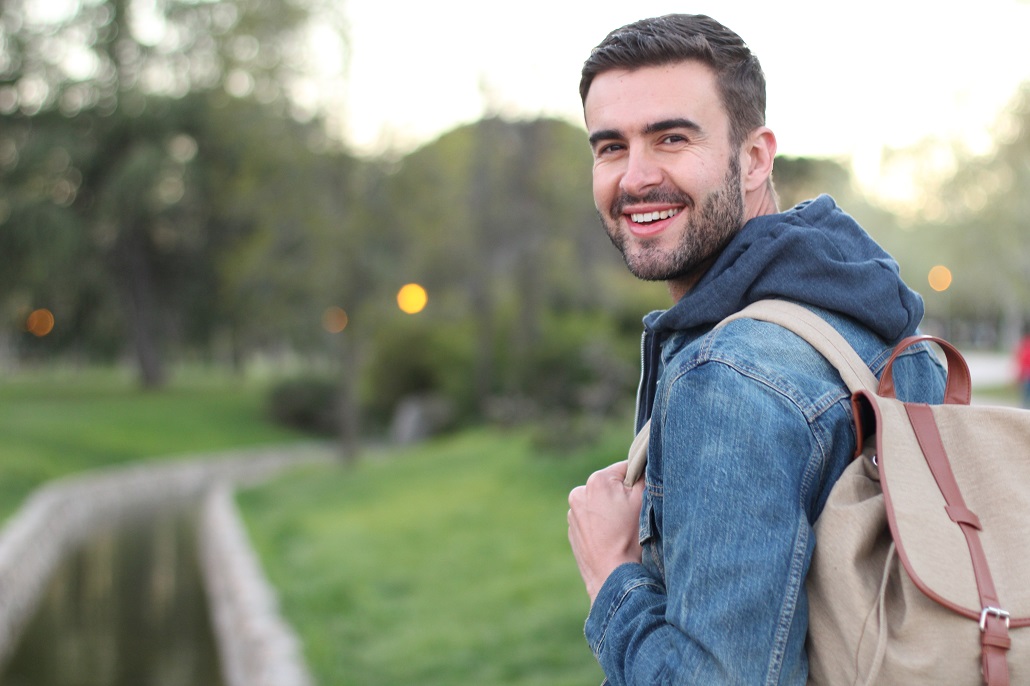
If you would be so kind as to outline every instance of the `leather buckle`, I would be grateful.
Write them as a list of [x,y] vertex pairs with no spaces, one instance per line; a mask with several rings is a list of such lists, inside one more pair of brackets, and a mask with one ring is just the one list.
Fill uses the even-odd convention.
[[1009,629],[1010,619],[1010,613],[999,608],[988,606],[982,609],[979,623],[980,631],[984,632],[986,628],[987,615],[991,615],[1004,619],[1006,629]]

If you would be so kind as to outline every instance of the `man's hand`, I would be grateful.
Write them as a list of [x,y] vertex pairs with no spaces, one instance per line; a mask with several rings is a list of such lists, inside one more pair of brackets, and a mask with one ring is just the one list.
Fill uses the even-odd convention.
[[615,568],[626,562],[640,562],[642,554],[639,542],[639,520],[644,482],[642,478],[630,489],[624,485],[627,463],[623,460],[591,475],[585,485],[573,489],[569,496],[570,509],[568,514],[569,536],[571,547],[592,604],[603,583]]

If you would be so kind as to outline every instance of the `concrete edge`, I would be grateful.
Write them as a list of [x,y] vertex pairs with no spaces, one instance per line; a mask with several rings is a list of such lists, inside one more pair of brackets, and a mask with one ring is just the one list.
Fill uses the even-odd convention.
[[303,658],[299,640],[293,630],[280,615],[275,591],[267,580],[252,547],[229,486],[222,484],[211,489],[202,503],[199,533],[200,562],[218,646],[223,677],[227,686],[312,686],[313,682]]
[[[208,553],[198,552],[203,570],[205,555],[226,557],[217,550],[223,546],[235,551],[241,561],[213,573],[202,571],[206,583],[233,585],[234,575],[241,574],[243,591],[207,590],[212,601],[212,623],[221,656],[242,655],[259,667],[247,669],[248,678],[242,681],[227,680],[227,686],[246,685],[307,686],[311,681],[284,681],[288,673],[309,679],[296,645],[288,649],[291,638],[275,639],[281,653],[254,654],[254,650],[239,646],[238,636],[266,624],[278,625],[271,633],[289,635],[290,630],[278,616],[273,592],[264,579],[230,495],[232,487],[256,485],[295,465],[332,462],[332,449],[322,444],[272,447],[184,459],[149,460],[121,467],[109,467],[49,482],[33,492],[0,530],[0,668],[10,657],[60,562],[86,540],[92,531],[117,524],[144,512],[201,504],[215,532],[207,531],[208,524],[199,524],[198,540],[207,540]],[[221,610],[221,618],[213,614],[222,601],[232,603],[232,610]],[[286,665],[278,668],[272,659],[282,655]],[[213,489],[213,496],[201,501]]]

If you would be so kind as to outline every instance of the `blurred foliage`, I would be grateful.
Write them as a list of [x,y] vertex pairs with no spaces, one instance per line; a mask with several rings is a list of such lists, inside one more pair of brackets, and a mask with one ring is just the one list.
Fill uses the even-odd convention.
[[277,423],[309,433],[334,436],[339,430],[338,421],[338,393],[337,386],[333,381],[318,377],[304,377],[280,381],[273,386],[268,394],[268,415]]
[[1030,91],[1030,84],[1024,84],[1009,110],[1003,114],[996,128],[994,149],[984,156],[960,158],[953,176],[943,185],[939,197],[942,219],[925,228],[924,233],[946,250],[941,253],[954,275],[954,285],[939,305],[937,316],[954,324],[959,320],[974,328],[970,331],[956,330],[951,335],[982,337],[993,331],[1007,348],[1014,345],[1030,316],[1030,192]]
[[[172,0],[156,5],[138,0],[117,0],[59,5],[32,0],[7,0],[0,16],[0,222],[3,226],[3,310],[12,320],[22,318],[27,307],[45,306],[57,313],[59,325],[43,347],[44,353],[70,349],[87,358],[125,355],[123,340],[129,340],[145,386],[160,386],[166,378],[166,357],[175,347],[201,342],[234,319],[235,307],[219,298],[221,262],[246,236],[260,229],[259,216],[290,188],[281,184],[254,193],[253,186],[275,181],[262,163],[281,164],[301,156],[322,133],[318,123],[298,124],[295,101],[282,96],[303,83],[304,62],[297,49],[316,18],[324,26],[334,25],[329,3],[312,0],[306,5],[285,0],[198,3]],[[304,160],[309,168],[317,156],[311,151]],[[254,149],[256,159],[240,160]]]
[[389,426],[394,411],[405,398],[430,396],[438,393],[447,399],[456,414],[464,418],[474,414],[476,406],[474,395],[476,384],[472,374],[474,341],[468,322],[436,323],[425,317],[393,317],[372,333],[371,352],[362,373],[361,400],[366,412],[365,419],[374,427],[383,429]]
[[[494,116],[460,127],[402,157],[358,158],[327,136],[327,108],[302,97],[314,71],[300,47],[314,24],[338,31],[343,63],[346,43],[335,4],[326,0],[248,0],[221,2],[114,0],[70,4],[63,14],[36,0],[7,0],[0,24],[0,363],[11,364],[71,360],[87,363],[133,360],[144,386],[160,386],[181,362],[197,362],[246,371],[259,367],[283,376],[318,376],[322,384],[338,386],[334,425],[352,440],[360,426],[383,429],[405,397],[445,396],[458,420],[556,421],[555,436],[571,435],[575,417],[603,417],[634,392],[641,314],[668,304],[664,288],[632,279],[603,235],[590,197],[590,152],[580,128],[552,119],[513,121]],[[778,158],[774,175],[782,207],[828,192],[900,261],[905,278],[926,295],[928,323],[951,336],[995,344],[1008,340],[1029,314],[1030,251],[1023,249],[1030,168],[1030,99],[1025,88],[999,128],[992,155],[958,159],[953,176],[926,192],[921,209],[901,217],[858,190],[847,160]],[[416,281],[429,291],[428,308],[416,315],[402,315],[393,303],[398,288]],[[55,328],[42,339],[24,329],[29,312],[42,306],[54,312]],[[956,278],[947,293],[930,292],[924,276],[934,264],[948,264]],[[347,312],[343,332],[322,323],[330,307]]]
[[[897,214],[856,192],[846,165],[829,160],[777,159],[775,177],[784,207],[817,192],[829,192],[898,260],[907,281],[924,295],[926,306],[925,328],[967,346],[1012,349],[1030,319],[1030,251],[1026,248],[1030,231],[1030,171],[1030,84],[1021,86],[1009,107],[999,115],[991,151],[975,156],[954,143],[929,142],[910,151],[895,151],[892,155],[901,159],[910,178],[906,182],[918,190],[914,202]],[[928,284],[929,271],[938,264],[948,268],[953,278],[948,289],[937,292]]]

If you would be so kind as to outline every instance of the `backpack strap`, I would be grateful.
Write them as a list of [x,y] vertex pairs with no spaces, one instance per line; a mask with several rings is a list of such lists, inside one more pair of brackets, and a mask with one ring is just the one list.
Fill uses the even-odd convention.
[[[817,350],[837,369],[848,388],[853,393],[863,389],[875,394],[879,383],[866,364],[839,332],[821,317],[805,307],[788,301],[767,299],[755,302],[721,321],[716,328],[738,319],[754,319],[776,324],[796,334]],[[629,487],[638,480],[643,473],[646,463],[650,424],[650,419],[640,430],[633,441],[628,454],[628,466],[624,484]]]
[[737,319],[754,319],[776,324],[794,333],[807,342],[827,359],[838,371],[849,390],[854,393],[860,390],[866,390],[875,393],[879,384],[878,380],[854,349],[835,328],[818,315],[803,306],[783,300],[762,300],[751,304],[726,318],[716,326],[720,327]]

